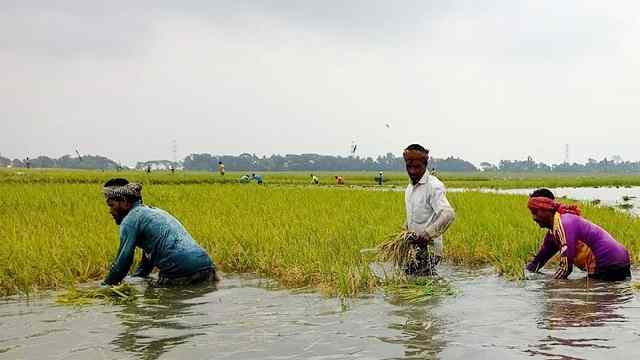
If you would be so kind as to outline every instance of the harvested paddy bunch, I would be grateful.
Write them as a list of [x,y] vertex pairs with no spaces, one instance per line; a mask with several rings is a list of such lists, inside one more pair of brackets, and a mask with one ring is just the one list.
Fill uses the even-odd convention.
[[393,283],[389,284],[384,287],[386,293],[392,296],[396,301],[412,304],[421,304],[426,302],[435,297],[449,295],[455,295],[456,293],[455,289],[445,280],[440,278],[423,278],[413,282],[403,283]]
[[417,260],[416,259],[417,252],[415,246],[413,246],[413,242],[417,239],[417,235],[414,232],[404,231],[390,236],[382,243],[378,247],[378,259],[383,262],[390,262],[396,266],[403,269],[416,264]]
[[81,305],[90,304],[98,300],[114,304],[122,304],[134,302],[137,298],[137,290],[132,286],[126,283],[124,283],[119,285],[106,287],[87,289],[78,289],[74,287],[68,289],[67,292],[58,296],[56,302],[60,304],[71,305]]

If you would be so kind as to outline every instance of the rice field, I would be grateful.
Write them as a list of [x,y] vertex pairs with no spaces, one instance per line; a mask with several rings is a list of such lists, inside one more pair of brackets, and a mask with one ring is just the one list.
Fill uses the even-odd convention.
[[[154,171],[149,174],[142,171],[97,171],[58,169],[4,169],[0,170],[0,183],[15,184],[100,184],[114,177],[123,177],[148,185],[227,184],[238,184],[241,175],[252,174],[252,170],[241,172],[227,172],[223,177],[216,172]],[[640,174],[628,174],[604,173],[600,174],[586,173],[512,173],[490,172],[444,172],[437,175],[449,188],[464,188],[471,189],[490,188],[497,189],[551,187],[619,187],[640,186]],[[378,172],[354,171],[344,172],[337,171],[333,172],[312,172],[320,179],[320,186],[332,186],[336,184],[335,176],[340,175],[345,179],[345,187],[358,186],[378,186],[375,180]],[[311,172],[259,172],[267,185],[311,185]],[[384,171],[384,187],[404,187],[407,183],[407,174],[402,171]]]
[[[181,220],[197,241],[207,249],[219,268],[225,272],[250,272],[275,279],[288,288],[313,287],[330,296],[354,296],[371,291],[383,285],[368,267],[374,256],[359,250],[375,247],[391,235],[399,232],[404,221],[403,193],[353,190],[335,187],[262,186],[254,184],[192,183],[180,184],[147,182],[143,191],[145,202],[169,211]],[[27,294],[39,289],[58,288],[103,278],[118,248],[118,228],[110,217],[102,195],[99,181],[39,182],[0,181],[0,239],[0,295]],[[464,192],[448,194],[457,212],[457,219],[445,236],[445,256],[447,261],[470,266],[492,265],[501,275],[515,279],[522,278],[525,261],[536,251],[544,234],[531,219],[524,196]],[[630,250],[635,261],[640,260],[640,225],[636,218],[616,210],[582,204],[584,215],[610,232]],[[103,174],[88,173],[92,179],[101,179]]]

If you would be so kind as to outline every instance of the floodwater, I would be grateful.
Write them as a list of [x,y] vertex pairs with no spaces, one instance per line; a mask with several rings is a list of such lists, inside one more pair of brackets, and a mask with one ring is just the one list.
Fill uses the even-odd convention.
[[[55,293],[33,299],[7,298],[0,300],[0,359],[352,359],[629,359],[637,355],[640,344],[640,291],[632,289],[630,282],[606,283],[585,279],[584,274],[577,270],[569,280],[536,279],[514,282],[497,277],[490,269],[474,270],[443,265],[440,272],[457,291],[456,295],[440,297],[422,305],[409,305],[395,302],[379,293],[357,299],[343,300],[323,297],[316,293],[278,289],[272,282],[246,275],[229,275],[216,287],[169,289],[146,288],[139,284],[145,300],[129,305],[96,305],[75,307],[55,305]],[[556,195],[587,201],[598,199],[607,206],[628,202],[639,208],[640,187],[628,188],[569,188],[553,189]],[[530,194],[531,189],[498,190],[497,192]],[[634,272],[634,279],[640,278],[640,273]]]
[[145,289],[145,299],[158,299],[152,303],[142,301],[129,305],[97,305],[78,307],[55,305],[53,295],[32,300],[5,299],[0,307],[0,359],[519,359],[624,359],[636,354],[640,341],[640,302],[629,282],[601,283],[577,277],[564,281],[544,279],[511,282],[495,276],[490,270],[470,270],[458,267],[443,266],[441,272],[457,290],[457,294],[434,299],[425,305],[400,305],[378,293],[362,298],[345,301],[323,297],[315,293],[299,293],[275,288],[267,281],[245,276],[228,276],[219,286],[185,289]]
[[[556,197],[565,197],[581,201],[598,201],[601,205],[608,206],[617,207],[636,215],[640,215],[640,187],[583,187],[574,188],[563,187],[559,188],[550,188]],[[516,194],[529,195],[534,189],[482,189],[479,191],[503,194]],[[453,191],[463,191],[463,189],[456,189]]]

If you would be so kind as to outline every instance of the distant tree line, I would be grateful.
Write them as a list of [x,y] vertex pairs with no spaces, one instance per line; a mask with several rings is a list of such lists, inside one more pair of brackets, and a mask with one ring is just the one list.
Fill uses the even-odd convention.
[[[182,165],[185,170],[200,171],[217,171],[218,162],[223,162],[226,170],[231,171],[386,171],[403,170],[405,166],[403,157],[397,157],[390,153],[376,158],[368,157],[347,157],[313,154],[299,154],[275,155],[259,157],[254,154],[244,153],[237,156],[223,155],[219,156],[208,154],[191,154],[184,159]],[[434,168],[440,171],[477,171],[476,167],[469,162],[456,158],[451,157],[444,159],[430,159],[429,168]]]
[[45,156],[39,156],[35,158],[15,159],[11,160],[4,157],[0,157],[0,167],[31,168],[56,168],[79,169],[98,169],[113,170],[121,168],[118,163],[108,158],[101,156],[88,155],[78,156],[66,155],[56,159]]
[[490,163],[484,162],[480,164],[480,169],[484,171],[517,172],[561,172],[604,173],[608,172],[613,173],[633,173],[640,172],[640,162],[623,161],[618,157],[614,160],[606,158],[599,161],[591,158],[585,164],[573,163],[564,163],[548,165],[542,162],[536,162],[531,158],[524,160],[502,160],[496,165]]
[[[405,166],[403,158],[389,153],[375,158],[369,157],[347,156],[349,157],[314,154],[293,154],[264,156],[260,157],[254,154],[245,153],[238,155],[217,155],[202,153],[200,154],[191,154],[180,161],[158,160],[138,162],[134,168],[141,170],[149,169],[156,170],[182,169],[192,171],[217,171],[218,162],[223,161],[226,171],[403,171]],[[471,172],[475,171],[494,172],[583,172],[640,173],[640,162],[623,161],[617,156],[610,159],[605,158],[599,161],[590,158],[585,164],[574,163],[548,164],[535,161],[530,157],[525,160],[502,160],[496,164],[482,162],[478,168],[471,163],[460,158],[450,157],[442,159],[430,158],[429,169],[447,172]],[[95,155],[72,156],[66,155],[56,159],[41,155],[35,158],[11,159],[0,156],[0,167],[35,168],[105,169],[112,170],[123,168],[116,162],[106,157]]]

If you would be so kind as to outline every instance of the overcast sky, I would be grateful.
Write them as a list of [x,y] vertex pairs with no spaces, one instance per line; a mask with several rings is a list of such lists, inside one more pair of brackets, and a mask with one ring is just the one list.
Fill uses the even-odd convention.
[[63,1],[0,0],[0,155],[13,158],[44,154],[57,157],[75,152],[104,155],[130,165],[139,160],[172,159],[172,141],[176,140],[178,159],[194,152],[221,154],[255,153],[259,155],[302,153],[347,155],[352,140],[359,144],[359,155],[400,154],[403,147],[415,141],[427,146],[435,157],[457,156],[475,162],[526,158],[555,163],[564,160],[565,144],[569,144],[571,162],[620,154],[624,160],[640,160],[638,137],[640,126],[640,1],[489,1],[428,1],[330,0],[316,1],[212,0]]

